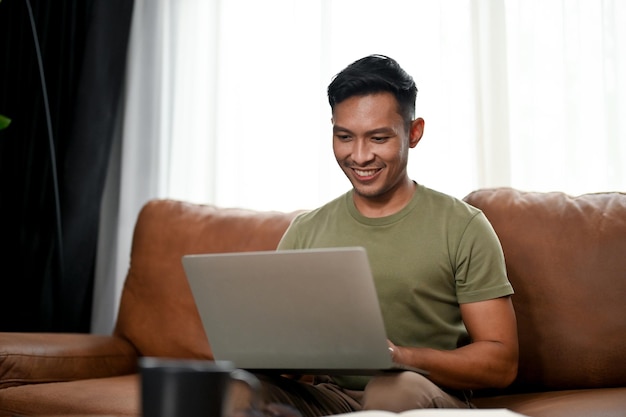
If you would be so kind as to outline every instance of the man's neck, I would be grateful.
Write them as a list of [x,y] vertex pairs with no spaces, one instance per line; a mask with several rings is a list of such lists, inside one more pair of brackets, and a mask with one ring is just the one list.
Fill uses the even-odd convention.
[[381,196],[373,197],[362,196],[355,192],[353,195],[353,200],[356,208],[363,216],[371,218],[379,218],[392,215],[400,211],[409,204],[416,190],[416,183],[407,178],[406,182],[396,188]]

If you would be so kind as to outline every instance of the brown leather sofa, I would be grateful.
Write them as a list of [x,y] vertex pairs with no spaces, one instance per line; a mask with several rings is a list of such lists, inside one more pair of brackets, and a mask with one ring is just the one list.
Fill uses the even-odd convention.
[[[516,291],[513,299],[517,314],[520,343],[520,366],[517,381],[507,390],[476,393],[475,404],[482,408],[508,408],[531,417],[626,416],[626,193],[606,193],[571,197],[561,193],[527,193],[505,188],[475,191],[466,197],[466,201],[482,209],[491,221],[503,244],[509,276]],[[181,256],[188,253],[273,250],[295,213],[262,212],[197,205],[171,200],[156,200],[146,204],[138,218],[134,234],[130,265],[122,296],[116,327],[113,335],[0,333],[0,416],[23,415],[101,415],[140,416],[137,358],[143,356],[211,358],[211,352],[181,266]]]

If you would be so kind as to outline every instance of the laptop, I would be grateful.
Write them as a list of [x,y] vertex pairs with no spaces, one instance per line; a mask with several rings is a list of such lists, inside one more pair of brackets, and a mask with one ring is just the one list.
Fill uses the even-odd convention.
[[426,374],[425,371],[393,363],[389,352],[386,333],[373,279],[365,249],[361,247],[184,255],[182,262],[205,331],[208,336],[215,359],[231,361],[239,368],[262,373],[350,375],[370,375],[387,371],[409,370]]

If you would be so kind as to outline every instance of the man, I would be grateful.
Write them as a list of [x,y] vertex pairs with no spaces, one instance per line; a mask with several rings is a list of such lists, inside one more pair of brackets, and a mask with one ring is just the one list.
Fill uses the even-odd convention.
[[394,373],[370,378],[345,376],[330,378],[310,384],[282,378],[269,378],[263,381],[264,401],[291,405],[305,416],[327,415],[367,409],[380,409],[398,412],[418,408],[471,408],[470,395],[472,389],[507,386],[517,374],[518,346],[515,317],[510,298],[513,291],[507,278],[501,247],[493,229],[480,211],[454,198],[429,189],[411,180],[407,173],[408,151],[417,145],[423,135],[424,119],[414,117],[417,89],[413,80],[395,61],[385,56],[373,55],[354,62],[337,75],[328,87],[328,97],[332,111],[333,149],[337,162],[352,184],[352,190],[321,207],[296,218],[281,240],[278,250],[321,247],[362,246],[366,248],[374,276],[389,340],[390,353],[395,361],[429,371],[428,378],[413,372]]

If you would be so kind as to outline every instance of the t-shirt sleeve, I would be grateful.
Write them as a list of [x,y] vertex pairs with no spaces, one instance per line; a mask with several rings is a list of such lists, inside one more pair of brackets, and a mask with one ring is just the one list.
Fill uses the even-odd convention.
[[506,269],[504,256],[500,242],[493,228],[483,213],[479,211],[469,222],[460,239],[456,257],[456,269],[455,278],[458,302],[463,303],[477,302],[514,294],[513,288],[508,279]]
[[298,226],[297,227],[299,217],[303,215],[301,214],[294,218],[289,226],[283,235],[277,247],[277,250],[283,250],[300,249],[298,246],[297,232]]

